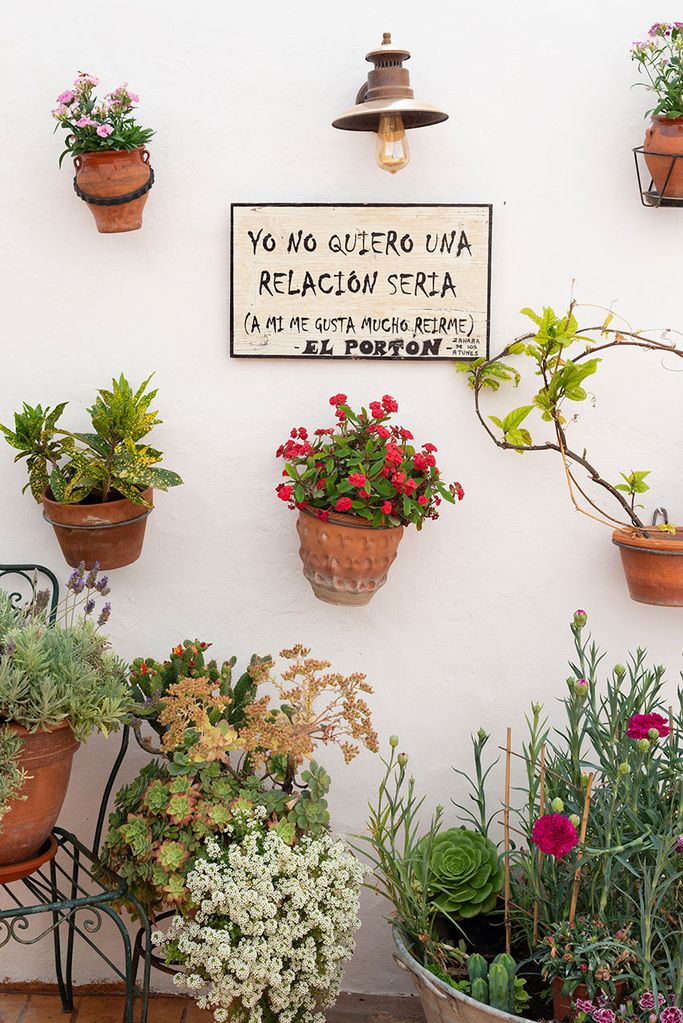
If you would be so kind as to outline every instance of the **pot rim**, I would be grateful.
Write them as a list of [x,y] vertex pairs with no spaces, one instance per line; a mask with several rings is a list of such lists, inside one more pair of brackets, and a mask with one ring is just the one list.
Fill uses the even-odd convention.
[[147,150],[147,145],[141,145],[130,149],[114,149],[112,148],[85,152],[76,155],[74,159],[102,158],[106,158],[114,156],[119,156],[123,154],[134,154]]
[[621,548],[645,554],[676,556],[683,556],[683,527],[676,527],[676,539],[670,538],[670,534],[662,534],[658,532],[656,536],[640,536],[635,529],[627,528],[615,529],[612,534],[612,543]]
[[[58,501],[51,496],[51,491],[48,485],[43,491],[41,495],[41,500],[44,504],[51,505],[58,507],[75,508],[109,508],[126,503],[130,504],[134,507],[144,507],[135,504],[127,498],[121,497],[111,501],[101,502],[92,502],[88,503],[82,502],[67,503]],[[154,487],[148,487],[141,491],[142,496],[152,495]]]
[[[320,520],[317,515],[306,508],[299,508],[299,515],[306,515],[324,523],[329,523],[355,529],[364,529],[375,532],[383,530],[387,531],[402,530],[406,527],[400,523],[398,526],[373,526],[366,520],[361,517],[331,510],[328,511],[329,516],[329,520]],[[326,511],[328,509],[319,509]]]
[[486,1012],[494,1019],[511,1023],[533,1023],[525,1017],[507,1013],[486,1005],[455,989],[424,968],[410,953],[407,943],[407,936],[397,925],[393,925],[392,930],[393,938],[396,950],[394,958],[401,967],[413,974],[442,1000],[451,1000],[462,1003],[466,1006],[470,1006],[480,1012]]
[[652,123],[665,124],[678,124],[683,125],[683,116],[679,116],[674,118],[670,118],[665,115],[658,114],[656,115],[652,115]]

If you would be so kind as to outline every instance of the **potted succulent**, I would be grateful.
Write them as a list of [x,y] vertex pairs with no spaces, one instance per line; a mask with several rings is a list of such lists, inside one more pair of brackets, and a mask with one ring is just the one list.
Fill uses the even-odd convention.
[[[632,600],[664,606],[683,606],[683,529],[667,522],[648,527],[639,514],[638,497],[649,490],[647,470],[630,469],[619,474],[621,479],[611,482],[598,471],[585,449],[572,446],[567,433],[578,418],[577,407],[589,397],[584,383],[596,373],[604,353],[634,348],[683,358],[683,352],[670,343],[650,338],[646,333],[613,327],[614,314],[608,313],[603,322],[581,327],[575,315],[576,303],[572,302],[566,315],[559,316],[548,306],[539,314],[527,308],[521,311],[534,322],[534,329],[511,342],[496,356],[457,364],[456,371],[466,373],[474,395],[475,413],[486,433],[499,448],[516,452],[551,452],[560,459],[572,503],[577,510],[613,529],[612,542],[618,547]],[[526,403],[502,416],[485,416],[481,406],[484,391],[496,391],[507,382],[519,386],[522,374],[513,366],[503,361],[510,356],[523,356],[542,383]],[[532,414],[548,425],[549,436],[535,441],[527,425]],[[614,510],[605,509],[602,499],[608,494]]]
[[[587,632],[587,613],[577,610],[571,624],[574,646],[561,719],[553,728],[536,702],[527,716],[527,736],[515,752],[509,730],[505,747],[505,785],[501,809],[491,809],[487,792],[497,760],[486,763],[487,732],[482,728],[473,736],[474,772],[456,771],[468,784],[453,800],[463,836],[448,858],[443,855],[458,830],[444,829],[442,807],[425,822],[424,803],[407,771],[408,756],[397,752],[398,738],[390,739],[391,751],[362,843],[373,867],[376,887],[392,903],[397,960],[413,977],[429,1023],[480,1023],[523,1016],[529,1020],[574,1017],[577,1023],[616,1023],[625,1018],[640,1021],[642,1008],[654,1006],[652,991],[659,993],[661,1005],[676,1007],[665,1019],[680,1023],[677,1007],[683,1002],[683,808],[680,766],[683,753],[683,694],[679,691],[675,707],[667,707],[664,668],[647,668],[645,650],[639,648],[626,665],[616,664],[602,685],[598,676],[604,656]],[[498,902],[480,902],[481,913],[469,916],[460,893],[489,890]],[[488,848],[495,826],[502,883]],[[501,924],[498,934],[473,925],[497,916]],[[511,757],[519,762],[521,786],[511,787]],[[478,834],[479,856],[469,835]]]
[[646,79],[642,84],[655,95],[656,103],[646,114],[652,118],[651,126],[646,130],[643,150],[646,163],[658,195],[668,199],[683,199],[683,76],[681,72],[681,60],[683,56],[683,22],[657,22],[650,27],[647,40],[634,43],[631,50],[631,56]]
[[88,410],[91,422],[91,432],[78,433],[65,430],[57,425],[68,403],[61,403],[53,408],[23,404],[22,410],[14,414],[14,427],[0,426],[7,443],[18,451],[14,461],[26,459],[29,481],[25,487],[43,507],[46,520],[52,525],[67,563],[75,568],[83,561],[89,569],[96,561],[103,570],[127,566],[140,558],[147,518],[153,507],[153,489],[166,490],[183,482],[176,473],[157,467],[162,457],[161,452],[141,442],[155,425],[161,422],[149,407],[158,391],[147,389],[150,376],[134,391],[123,375],[112,381],[111,390],[101,389],[94,403]]
[[293,428],[287,441],[277,449],[276,456],[285,460],[284,481],[277,486],[278,497],[299,513],[297,522],[304,573],[318,599],[337,605],[366,605],[385,582],[406,526],[412,524],[420,531],[426,519],[437,519],[442,499],[452,503],[465,495],[460,483],[444,484],[435,459],[436,446],[427,442],[417,449],[411,431],[389,423],[399,404],[388,394],[357,413],[348,405],[345,393],[330,397],[337,421],[334,427],[316,429],[311,437],[304,427]]
[[0,590],[0,883],[8,878],[8,867],[15,876],[22,876],[16,865],[28,863],[43,847],[57,819],[67,791],[73,756],[80,743],[96,730],[105,734],[120,727],[130,704],[125,666],[109,649],[108,642],[99,630],[109,618],[110,604],[100,605],[97,621],[97,603],[109,593],[107,577],[80,567],[69,578],[66,597],[58,607],[53,623],[46,612],[46,594],[38,593],[26,608],[17,608],[8,594]]
[[154,180],[154,173],[149,163],[149,153],[146,146],[154,132],[137,124],[133,113],[139,98],[125,83],[99,101],[93,91],[100,81],[88,73],[79,73],[72,87],[59,94],[52,115],[56,121],[55,132],[60,126],[66,131],[65,148],[60,157],[59,166],[68,153],[73,157],[75,170],[74,187],[77,195],[86,202],[93,215],[99,233],[118,233],[136,230],[142,226],[143,209]]
[[152,938],[177,986],[193,994],[200,1008],[213,1008],[216,1021],[287,1020],[316,1023],[321,1011],[335,1002],[344,963],[352,954],[363,868],[342,841],[330,834],[326,797],[331,777],[311,758],[319,745],[339,745],[347,763],[357,754],[359,743],[374,751],[378,744],[363,695],[371,691],[362,674],[329,673],[330,663],[314,659],[301,645],[282,652],[287,667],[277,678],[271,658],[253,656],[246,671],[234,677],[235,658],[220,665],[206,656],[207,643],[187,640],[174,648],[167,662],[137,659],[132,666],[131,681],[141,717],[134,731],[144,749],[158,757],[118,793],[102,855],[103,864],[121,875],[157,923],[172,918],[166,930],[158,929]]

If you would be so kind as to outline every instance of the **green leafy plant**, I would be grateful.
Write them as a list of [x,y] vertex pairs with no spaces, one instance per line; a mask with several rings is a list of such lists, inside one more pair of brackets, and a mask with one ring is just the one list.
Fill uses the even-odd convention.
[[638,66],[639,72],[645,76],[646,81],[641,83],[649,91],[654,93],[657,101],[654,107],[646,112],[645,116],[658,115],[671,119],[683,116],[683,22],[659,22],[652,25],[649,31],[647,40],[634,43],[631,49],[631,57]]
[[616,997],[618,983],[630,978],[629,966],[635,964],[637,959],[634,949],[634,941],[630,934],[630,925],[614,931],[598,917],[578,916],[573,924],[566,922],[557,925],[546,935],[535,953],[535,959],[540,967],[542,977],[550,982],[559,977],[563,980],[562,993],[572,996],[580,986],[585,986],[589,999],[595,999],[600,995],[608,995],[612,1001]]
[[196,910],[186,880],[205,855],[205,841],[212,836],[227,848],[234,838],[235,818],[257,808],[286,845],[295,845],[303,836],[320,837],[330,829],[327,796],[331,782],[330,774],[312,758],[317,747],[338,744],[347,762],[357,754],[359,742],[373,751],[378,745],[363,695],[372,691],[361,673],[345,676],[327,671],[331,664],[309,657],[309,650],[299,646],[281,653],[287,664],[279,679],[273,675],[273,658],[253,655],[245,672],[233,673],[236,657],[219,664],[207,654],[208,642],[186,640],[174,646],[167,661],[138,658],[132,663],[130,679],[135,713],[134,732],[142,748],[158,758],[118,793],[103,851],[103,863],[123,877],[152,916],[169,904],[188,916]]
[[160,421],[156,411],[150,411],[157,389],[147,390],[151,375],[134,390],[122,374],[112,381],[111,389],[99,389],[95,402],[88,410],[91,423],[90,432],[70,432],[57,425],[68,403],[61,403],[53,408],[23,404],[22,410],[14,414],[14,429],[0,424],[0,429],[9,445],[18,451],[14,461],[26,460],[29,480],[24,490],[29,488],[37,502],[47,488],[59,503],[73,504],[91,500],[106,502],[122,496],[139,505],[149,505],[142,492],[149,487],[164,490],[183,482],[175,472],[157,467],[163,453],[141,442]]
[[324,522],[334,513],[347,513],[366,520],[374,527],[408,525],[412,523],[420,530],[427,518],[437,519],[442,499],[452,504],[465,496],[459,482],[447,485],[441,480],[435,457],[436,447],[430,443],[422,444],[422,450],[416,450],[412,433],[403,427],[386,425],[398,408],[396,400],[388,394],[356,413],[348,404],[346,394],[337,394],[329,398],[337,419],[335,427],[315,429],[312,441],[305,427],[293,428],[288,439],[277,449],[276,456],[285,459],[284,475],[287,479],[276,487],[277,496],[291,508],[308,509]]
[[454,919],[467,919],[482,913],[489,913],[494,909],[503,886],[504,872],[496,846],[481,833],[463,828],[450,828],[437,834],[431,843],[430,876],[429,889],[432,900],[439,912]]
[[12,722],[33,732],[67,723],[79,741],[84,742],[95,729],[105,734],[118,729],[126,719],[131,705],[124,663],[109,650],[109,643],[99,630],[110,617],[110,603],[102,605],[97,621],[93,621],[97,602],[109,594],[107,576],[98,577],[97,567],[88,572],[81,566],[72,573],[67,585],[67,594],[57,607],[53,620],[47,609],[48,592],[37,592],[29,604],[18,608],[9,594],[0,590],[0,823],[9,810],[9,801],[18,797],[26,776],[18,763],[23,742],[16,733],[4,726]]
[[55,130],[60,126],[67,131],[64,150],[59,159],[60,167],[66,155],[78,156],[83,153],[101,151],[132,150],[147,144],[155,131],[137,125],[133,113],[139,97],[123,84],[99,102],[93,91],[99,83],[98,79],[90,74],[81,72],[74,81],[73,86],[60,94],[52,114],[57,123]]
[[[526,307],[520,311],[534,322],[535,329],[517,338],[494,357],[458,363],[455,371],[465,374],[474,393],[476,415],[488,435],[498,447],[519,453],[551,451],[560,457],[571,499],[577,510],[609,525],[627,525],[643,532],[645,527],[637,513],[634,495],[648,490],[645,480],[648,470],[622,474],[623,483],[613,484],[603,477],[589,459],[586,451],[572,448],[568,439],[568,430],[577,417],[577,406],[588,400],[587,382],[596,374],[604,352],[632,347],[683,357],[683,352],[672,344],[650,338],[645,332],[612,327],[613,314],[608,312],[602,323],[581,327],[575,314],[576,303],[572,302],[566,315],[559,315],[549,306],[539,314]],[[517,387],[522,381],[522,374],[505,360],[511,356],[524,357],[540,383],[530,401],[513,409],[504,416],[484,415],[480,401],[483,391],[498,391],[505,383]],[[532,415],[550,425],[551,438],[535,440],[529,424]],[[614,500],[626,523],[601,506],[598,495],[606,493]],[[580,475],[581,470],[597,490],[593,494]]]
[[20,791],[28,776],[19,765],[19,758],[23,745],[21,737],[13,731],[5,727],[0,726],[0,830],[2,830],[3,819],[10,809],[10,801],[23,798]]

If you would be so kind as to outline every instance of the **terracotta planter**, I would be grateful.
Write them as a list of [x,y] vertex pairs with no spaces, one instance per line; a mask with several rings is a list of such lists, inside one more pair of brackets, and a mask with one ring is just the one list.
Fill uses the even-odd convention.
[[74,188],[78,196],[86,202],[94,217],[98,232],[103,233],[119,233],[141,229],[143,210],[154,180],[154,174],[149,162],[149,151],[141,146],[134,150],[106,150],[82,154],[74,158],[75,175]]
[[[555,1020],[561,1021],[566,1019],[571,1015],[573,1003],[578,999],[588,999],[588,991],[585,985],[581,984],[576,989],[571,995],[566,995],[562,993],[562,988],[564,983],[564,979],[560,977],[555,977],[552,985],[553,1007],[553,1015]],[[626,989],[625,983],[621,982],[616,985],[616,995],[617,1001],[622,997]]]
[[395,558],[405,527],[373,528],[359,517],[338,513],[331,513],[328,522],[323,522],[307,511],[300,511],[297,524],[301,545],[299,551],[305,575],[318,599],[337,605],[367,605],[375,593],[386,581],[388,571]]
[[56,822],[64,801],[70,777],[73,756],[79,745],[69,726],[65,724],[43,731],[31,733],[18,724],[10,723],[8,727],[22,738],[23,744],[18,763],[29,775],[19,794],[27,798],[10,800],[10,809],[4,817],[0,831],[0,867],[24,862],[34,857],[45,844]]
[[526,1018],[506,1013],[479,1002],[458,991],[426,970],[410,953],[405,939],[398,929],[394,928],[393,932],[395,947],[394,958],[400,968],[410,973],[428,1023],[530,1023]]
[[[142,548],[148,515],[152,509],[134,503],[124,498],[103,503],[61,504],[52,498],[50,491],[46,489],[42,496],[45,519],[52,524],[66,562],[75,568],[83,561],[88,569],[98,560],[101,569],[106,570],[123,567],[133,563],[139,558]],[[153,489],[149,488],[142,493],[147,501],[152,501]]]
[[613,532],[612,541],[619,548],[631,598],[636,601],[654,605],[678,607],[683,607],[683,528],[677,528],[675,535],[655,530],[646,530],[646,535],[642,536],[632,529],[620,529]]
[[[651,127],[646,130],[644,147],[645,161],[657,192],[665,198],[683,198],[683,117],[670,119],[662,116],[654,116]],[[654,153],[671,155],[653,155]],[[681,159],[673,159],[678,155]]]

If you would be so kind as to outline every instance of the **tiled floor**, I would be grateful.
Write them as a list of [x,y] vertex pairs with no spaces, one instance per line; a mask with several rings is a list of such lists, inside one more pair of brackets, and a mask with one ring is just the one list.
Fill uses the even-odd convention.
[[[0,1023],[122,1023],[123,1001],[122,996],[84,994],[76,997],[74,1013],[70,1015],[63,1014],[58,997],[50,994],[0,993]],[[417,998],[358,995],[347,994],[341,996],[337,1004],[327,1015],[328,1023],[425,1023]],[[193,1002],[185,999],[156,996],[151,999],[148,1023],[212,1023],[213,1013],[198,1010]]]

